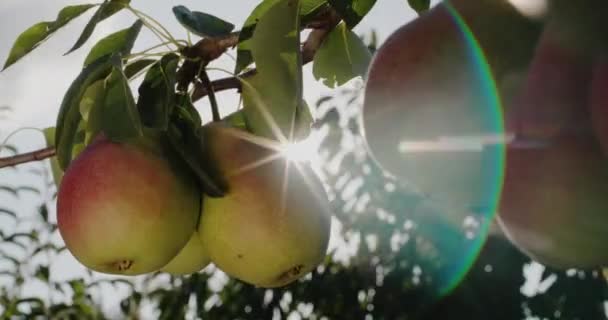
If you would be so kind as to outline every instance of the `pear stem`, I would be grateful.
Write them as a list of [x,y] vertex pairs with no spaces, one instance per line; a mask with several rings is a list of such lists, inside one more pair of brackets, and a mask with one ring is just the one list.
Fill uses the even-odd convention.
[[219,112],[219,108],[217,102],[213,86],[205,69],[204,68],[199,72],[199,77],[204,87],[206,88],[211,107],[212,115],[213,122],[217,122],[221,121],[221,117]]

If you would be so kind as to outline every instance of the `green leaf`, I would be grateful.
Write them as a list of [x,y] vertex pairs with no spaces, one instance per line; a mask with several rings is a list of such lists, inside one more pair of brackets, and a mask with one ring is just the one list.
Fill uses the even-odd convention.
[[203,146],[201,142],[202,137],[199,134],[200,122],[200,118],[194,107],[190,108],[191,103],[188,96],[181,96],[176,108],[166,134],[172,148],[189,167],[196,176],[201,184],[203,192],[209,196],[216,197],[223,197],[227,188],[218,177],[217,173],[210,167],[210,162],[204,160],[206,155],[203,150]]
[[301,15],[304,16],[308,15],[314,12],[319,8],[327,4],[327,0],[301,0]]
[[46,222],[48,222],[48,214],[49,216],[48,207],[45,205],[47,204],[43,204],[39,206],[38,211],[42,219]]
[[72,306],[69,306],[63,303],[53,305],[49,308],[49,312],[53,319],[68,319],[71,317],[76,317],[77,314],[78,316],[78,312],[76,308]]
[[87,123],[84,121],[80,121],[79,125],[73,140],[72,155],[71,154],[72,159],[75,159],[85,148],[86,147],[85,142],[87,138],[87,133],[86,129]]
[[13,237],[13,235],[7,237],[5,237],[3,241],[4,244],[11,244],[15,246],[16,247],[18,247],[23,250],[27,250],[28,246],[19,241],[17,241],[17,238]]
[[331,88],[342,85],[357,76],[364,76],[371,60],[371,54],[368,48],[357,35],[347,28],[346,23],[340,23],[330,33],[326,38],[318,50],[314,57],[313,66],[313,74],[317,80],[322,80],[325,85]]
[[33,193],[37,195],[39,195],[42,193],[37,188],[30,186],[20,186],[15,189],[19,192],[26,191]]
[[29,258],[34,258],[37,254],[42,253],[51,252],[56,253],[60,253],[66,248],[64,247],[59,247],[52,243],[47,243],[37,247],[32,253]]
[[130,4],[130,0],[105,0],[100,6],[93,16],[89,21],[83,30],[76,42],[71,49],[64,54],[66,55],[76,50],[82,46],[90,37],[95,29],[98,23],[110,17]]
[[35,277],[44,282],[49,282],[49,267],[40,265],[36,271],[34,275]]
[[0,191],[2,191],[6,193],[9,193],[16,198],[19,198],[19,194],[17,189],[12,187],[4,186],[0,186]]
[[327,10],[331,8],[326,0],[301,0],[301,8],[300,12],[301,20],[301,26],[306,26],[310,23],[314,21],[320,14]]
[[38,239],[38,234],[35,232],[28,233],[22,232],[17,232],[5,238],[5,241],[12,241],[18,239],[22,239],[24,238],[28,240],[35,241]]
[[135,286],[132,281],[130,281],[127,279],[98,279],[91,282],[87,283],[87,289],[92,289],[90,288],[98,287],[104,284],[109,284],[115,287],[119,287],[119,285],[132,289],[134,289]]
[[408,2],[409,6],[413,9],[419,14],[421,14],[426,11],[430,8],[430,0],[408,0]]
[[[254,31],[258,21],[266,12],[269,8],[276,4],[279,0],[265,0],[258,5],[250,14],[246,20],[239,34],[239,43],[237,47],[237,60],[235,70],[235,74],[238,74],[251,64],[253,63],[253,58],[248,40],[252,37]],[[301,0],[301,7],[300,11],[301,21],[303,23],[314,18],[314,17],[321,8],[328,3],[324,0]]]
[[124,73],[120,56],[116,55],[111,59],[113,62],[112,72],[105,81],[105,95],[103,101],[103,110],[101,113],[101,129],[111,141],[124,141],[142,135],[142,126],[133,95],[129,86],[128,80]]
[[18,149],[15,146],[7,144],[5,144],[0,146],[0,151],[5,152],[3,151],[7,151],[13,155],[15,155],[18,153]]
[[86,88],[79,104],[79,109],[83,120],[88,123],[90,119],[90,116],[95,108],[95,105],[99,105],[101,101],[104,97],[105,89],[105,80],[101,79],[95,82]]
[[126,65],[124,69],[125,74],[130,80],[134,77],[139,74],[140,71],[159,60],[151,59],[140,59]]
[[114,33],[100,40],[91,50],[85,60],[84,65],[85,67],[94,61],[106,55],[118,53],[124,56],[130,54],[135,41],[144,23],[140,20],[137,20],[132,26]]
[[24,298],[17,300],[16,304],[24,304],[35,305],[41,308],[44,308],[44,302],[39,298],[32,297],[30,298]]
[[19,198],[21,192],[26,191],[37,194],[38,196],[40,193],[40,191],[34,187],[28,186],[11,187],[5,186],[0,186],[0,191],[3,191],[12,194],[14,197]]
[[166,130],[168,126],[170,114],[176,102],[175,90],[179,57],[174,54],[167,54],[161,58],[161,60],[150,68],[147,73],[144,80],[139,88],[139,98],[137,103],[137,107],[143,124],[148,127]]
[[196,127],[200,126],[202,123],[202,119],[199,113],[196,109],[189,95],[185,94],[178,94],[176,97],[176,106],[178,107],[179,111],[182,115],[187,117],[192,124]]
[[339,13],[348,27],[350,29],[354,28],[372,8],[376,1],[377,0],[328,0],[329,4]]
[[112,284],[112,285],[116,287],[120,284],[132,289],[136,288],[133,282],[126,279],[108,279],[108,282]]
[[68,281],[68,283],[73,291],[73,295],[76,296],[81,296],[85,295],[86,287],[84,279],[80,278],[81,279],[76,279]]
[[84,124],[81,128],[84,134],[82,140],[83,146],[86,145],[101,131],[102,127],[101,115],[103,110],[105,95],[105,80],[101,79],[90,85],[85,91],[79,105],[80,111]]
[[18,267],[21,265],[21,262],[15,257],[2,252],[1,254],[0,252],[0,256],[2,259],[3,260],[12,262],[12,263],[16,269]]
[[2,214],[10,216],[14,218],[17,218],[17,214],[13,211],[5,208],[0,207],[0,214]]
[[59,111],[56,128],[55,140],[57,152],[57,158],[61,168],[66,169],[72,158],[72,152],[75,136],[82,119],[80,111],[80,103],[85,92],[88,87],[95,82],[106,77],[113,68],[109,57],[104,59],[99,59],[84,68],[68,89],[64,97]]
[[243,109],[241,109],[230,114],[223,118],[221,121],[230,127],[237,128],[245,131],[249,131],[249,129],[247,125],[245,114]]
[[237,47],[237,60],[235,70],[235,74],[238,74],[253,62],[253,57],[251,53],[250,42],[249,40],[252,36],[259,19],[273,6],[280,0],[264,0],[258,5],[254,9],[246,20],[239,34],[239,43]]
[[303,100],[298,106],[296,110],[296,120],[294,134],[294,139],[299,140],[303,139],[309,136],[311,129],[312,123],[313,125],[314,120],[309,107],[305,100]]
[[243,80],[243,96],[244,108],[249,127],[254,134],[273,139],[292,136],[296,110],[302,99],[302,76],[301,72],[302,60],[300,52],[300,28],[298,1],[290,0],[281,0],[266,11],[259,21],[250,42],[250,47],[256,64],[257,72],[255,76]]
[[12,65],[41,44],[47,39],[56,31],[89,9],[96,5],[91,4],[82,5],[68,6],[60,11],[55,21],[41,22],[34,25],[23,32],[19,35],[14,44],[4,65],[3,70]]
[[234,29],[234,25],[219,18],[209,14],[197,11],[191,11],[185,6],[180,5],[173,7],[173,12],[179,23],[191,32],[201,37],[217,37],[227,35]]

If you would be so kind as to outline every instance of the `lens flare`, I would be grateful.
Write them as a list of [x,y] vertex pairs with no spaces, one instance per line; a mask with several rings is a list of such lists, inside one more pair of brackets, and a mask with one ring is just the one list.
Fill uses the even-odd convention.
[[[497,210],[505,169],[505,145],[514,143],[515,137],[505,132],[503,111],[494,75],[480,43],[482,33],[475,34],[466,22],[476,23],[477,17],[466,11],[467,21],[450,1],[445,1],[424,15],[396,31],[377,52],[368,73],[362,121],[367,146],[376,162],[399,182],[411,185],[431,203],[413,218],[425,242],[434,247],[437,264],[423,271],[433,279],[431,286],[435,296],[444,296],[459,284],[479,254]],[[462,10],[471,9],[463,5]]]
[[318,150],[323,138],[318,131],[312,131],[308,137],[302,140],[293,143],[289,143],[281,145],[280,149],[280,153],[288,159],[295,162],[305,162],[309,163],[314,166],[318,166],[321,161],[319,157]]
[[474,34],[458,11],[448,3],[446,7],[459,31],[462,40],[466,44],[470,67],[474,69],[474,73],[481,90],[479,92],[483,108],[478,110],[483,113],[480,118],[484,123],[480,126],[485,128],[492,134],[483,141],[488,161],[483,162],[487,168],[478,168],[485,172],[484,185],[488,189],[486,194],[488,198],[486,202],[477,206],[473,204],[472,210],[474,214],[481,215],[482,223],[479,228],[476,240],[472,242],[468,252],[462,255],[461,261],[456,262],[448,271],[448,276],[444,276],[445,282],[440,290],[441,295],[449,293],[460,283],[476,259],[487,236],[490,226],[497,211],[504,176],[505,164],[505,143],[511,141],[513,137],[507,136],[504,127],[504,116],[500,98],[492,72],[481,47]]

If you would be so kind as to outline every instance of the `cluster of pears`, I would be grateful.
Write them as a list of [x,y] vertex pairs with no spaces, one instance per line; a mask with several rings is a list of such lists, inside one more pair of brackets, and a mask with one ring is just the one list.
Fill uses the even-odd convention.
[[588,268],[608,265],[608,141],[608,40],[604,31],[608,29],[603,16],[608,10],[606,1],[548,1],[543,14],[531,14],[530,8],[515,6],[522,1],[492,0],[475,1],[453,0],[443,2],[418,18],[395,31],[378,50],[372,62],[367,79],[362,124],[368,147],[379,164],[396,177],[410,182],[438,201],[463,212],[470,210],[498,210],[498,224],[508,238],[525,253],[544,264],[561,268]]
[[210,161],[228,188],[224,197],[210,197],[203,193],[197,179],[180,161],[162,136],[150,134],[127,141],[116,142],[100,134],[74,159],[66,170],[59,187],[57,203],[58,227],[68,249],[79,262],[95,271],[112,274],[133,275],[162,271],[177,275],[196,273],[212,263],[229,275],[256,286],[267,287],[283,286],[301,277],[316,267],[324,259],[329,241],[331,219],[327,197],[318,177],[304,164],[295,165],[277,152],[277,148],[256,144],[254,134],[220,123],[212,123],[201,127],[201,143],[205,152],[205,161]]

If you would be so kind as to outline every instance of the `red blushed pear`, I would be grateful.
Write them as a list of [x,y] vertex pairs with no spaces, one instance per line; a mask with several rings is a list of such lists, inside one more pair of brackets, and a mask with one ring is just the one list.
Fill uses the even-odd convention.
[[548,23],[539,42],[524,89],[519,97],[507,112],[507,128],[516,135],[514,142],[507,147],[505,178],[499,208],[499,222],[507,237],[524,252],[541,263],[560,268],[588,268],[608,265],[608,199],[608,159],[605,147],[608,142],[606,131],[606,94],[597,88],[606,85],[606,66],[599,64],[593,65],[594,53],[593,47],[579,40],[563,21],[552,19]]
[[[244,131],[215,124],[204,127],[204,140],[210,163],[214,163],[229,187],[227,194],[221,198],[206,198],[203,204],[203,211],[199,227],[199,234],[208,251],[213,263],[224,272],[245,282],[262,287],[279,287],[294,281],[308,273],[324,260],[329,240],[331,219],[328,200],[323,187],[318,178],[309,167],[289,162],[274,149],[252,142],[260,139]],[[265,138],[265,143],[272,143]]]
[[169,159],[169,154],[156,138],[143,138],[127,143],[115,143],[102,136],[95,139],[68,167],[60,185],[57,198],[57,215],[59,231],[68,249],[80,263],[95,271],[113,274],[135,275],[156,271],[168,263],[186,244],[195,230],[200,210],[201,191],[197,181],[179,164]]
[[[418,18],[396,30],[376,52],[369,70],[365,92],[362,120],[363,131],[369,150],[379,165],[398,178],[412,184],[420,190],[450,207],[466,208],[489,205],[488,199],[492,199],[495,193],[489,184],[496,185],[496,179],[487,179],[495,169],[495,149],[486,147],[504,139],[491,118],[495,103],[487,97],[494,94],[491,90],[494,79],[502,93],[516,90],[517,79],[523,76],[540,30],[537,23],[527,19],[505,0],[485,0],[481,1],[455,0],[440,4]],[[481,74],[489,63],[491,77]]]
[[608,157],[608,52],[605,52],[596,58],[593,68],[593,73],[590,102],[593,124],[593,126],[595,133],[599,139],[604,152]]

